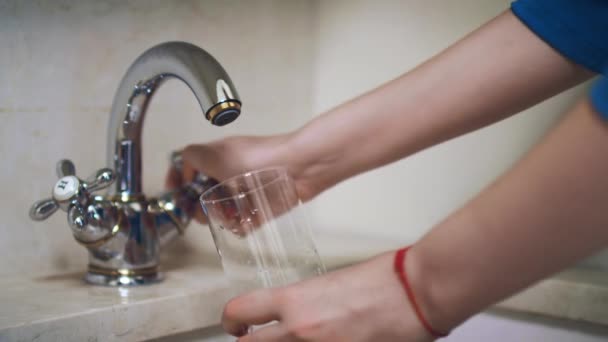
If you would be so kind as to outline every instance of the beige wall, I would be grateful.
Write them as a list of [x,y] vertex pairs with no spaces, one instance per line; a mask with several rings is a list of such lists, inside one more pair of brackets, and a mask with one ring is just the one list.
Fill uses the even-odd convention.
[[[168,82],[153,100],[146,125],[145,139],[145,188],[148,193],[160,191],[169,151],[191,142],[204,141],[228,134],[262,134],[288,130],[299,126],[315,114],[405,72],[509,6],[507,0],[411,1],[194,1],[34,1],[0,0],[0,155],[4,161],[0,173],[0,185],[4,198],[0,204],[0,275],[84,271],[86,252],[72,240],[63,212],[42,223],[31,222],[26,215],[32,202],[48,195],[56,179],[53,168],[58,159],[71,157],[83,178],[105,164],[106,125],[113,94],[126,68],[144,49],[166,40],[185,40],[205,48],[223,64],[233,78],[244,101],[244,115],[232,125],[218,130],[204,121],[192,95],[180,82]],[[487,129],[458,139],[405,160],[348,181],[322,195],[312,204],[317,230],[385,238],[393,244],[416,238],[506,169],[548,129],[581,91],[576,89]],[[195,225],[173,251],[183,258],[200,260],[199,247],[211,248],[207,229]],[[467,333],[477,336],[480,331],[493,331],[505,322],[473,321],[470,329],[455,333],[454,340],[469,340]],[[525,334],[526,327],[516,323],[505,330]],[[526,336],[537,339],[539,331]]]
[[[0,170],[0,186],[4,195],[0,209],[0,274],[34,271],[56,272],[73,268],[84,270],[87,261],[85,250],[73,241],[63,213],[57,213],[44,223],[33,223],[27,216],[30,205],[36,200],[49,195],[56,178],[54,168],[58,160],[65,157],[73,159],[80,177],[85,177],[105,164],[107,123],[114,92],[129,64],[144,50],[163,41],[176,40],[189,41],[206,49],[220,61],[232,77],[244,101],[243,114],[233,125],[222,128],[212,127],[203,117],[194,97],[184,85],[177,81],[167,82],[153,100],[144,132],[144,188],[151,194],[161,190],[169,152],[190,142],[201,142],[228,134],[263,134],[291,129],[300,125],[310,117],[313,38],[311,32],[314,3],[303,1],[62,1],[0,1],[0,154],[3,166]],[[211,239],[206,229],[195,227],[187,234],[192,246]]]

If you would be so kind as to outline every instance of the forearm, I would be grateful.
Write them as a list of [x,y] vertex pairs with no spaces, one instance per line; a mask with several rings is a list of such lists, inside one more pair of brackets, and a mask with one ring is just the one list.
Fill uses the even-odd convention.
[[535,148],[509,172],[465,206],[436,227],[412,248],[406,267],[411,273],[427,313],[438,329],[448,329],[490,305],[608,245],[608,216],[605,211],[608,197],[608,127],[592,109],[587,101],[583,101]]
[[433,145],[500,120],[574,85],[589,77],[590,73],[571,63],[549,47],[526,28],[511,12],[507,11],[440,54],[406,74],[374,90],[325,113],[294,134],[290,142],[292,149],[291,167],[298,177],[308,179],[321,191],[348,177],[402,158]]

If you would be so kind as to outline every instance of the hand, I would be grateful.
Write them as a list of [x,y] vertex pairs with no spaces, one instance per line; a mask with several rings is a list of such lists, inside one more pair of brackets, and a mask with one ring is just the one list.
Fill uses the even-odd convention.
[[[187,182],[191,181],[197,173],[201,172],[208,176],[221,181],[238,174],[253,170],[274,166],[286,166],[294,179],[299,197],[303,200],[309,200],[320,192],[312,183],[304,180],[300,175],[300,167],[290,159],[295,154],[289,143],[291,135],[279,135],[266,137],[231,137],[205,144],[191,145],[183,149],[182,154],[184,165],[181,174],[172,168],[166,178],[166,186],[171,189],[178,187]],[[195,219],[202,223],[206,222],[203,212],[197,205],[197,210],[193,214]]]
[[[392,269],[394,253],[386,253],[367,262],[347,268],[283,288],[261,289],[233,299],[225,306],[222,322],[224,329],[232,335],[239,336],[238,342],[282,342],[297,341],[338,342],[342,341],[355,342],[372,341],[428,342],[433,340],[418,321],[397,276]],[[249,326],[266,324],[275,321],[275,323],[257,329],[252,333],[244,336]]]

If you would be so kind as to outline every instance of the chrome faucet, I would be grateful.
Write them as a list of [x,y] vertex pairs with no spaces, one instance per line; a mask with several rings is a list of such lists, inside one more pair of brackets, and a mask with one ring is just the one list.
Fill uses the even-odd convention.
[[[189,222],[192,211],[198,204],[198,198],[203,191],[216,183],[213,179],[200,174],[190,183],[154,198],[147,198],[142,191],[142,153],[141,140],[143,123],[149,102],[157,89],[166,79],[177,78],[185,82],[194,93],[206,117],[213,125],[222,126],[234,121],[240,114],[241,102],[231,80],[220,64],[207,52],[193,45],[182,42],[167,42],[151,48],[138,57],[125,74],[115,95],[109,123],[107,168],[102,169],[87,180],[78,179],[73,163],[68,160],[59,161],[56,172],[60,178],[52,190],[52,197],[34,203],[30,211],[30,217],[37,221],[44,220],[60,208],[67,213],[68,223],[76,240],[89,250],[89,263],[85,281],[95,284],[117,286],[146,284],[160,281],[163,277],[159,269],[160,247],[183,232]],[[181,154],[175,153],[170,157],[174,167],[181,168]],[[94,195],[93,191],[109,188],[105,195]]]

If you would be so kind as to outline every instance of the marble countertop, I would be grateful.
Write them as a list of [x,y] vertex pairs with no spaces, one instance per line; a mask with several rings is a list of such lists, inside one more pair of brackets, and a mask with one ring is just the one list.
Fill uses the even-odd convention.
[[[215,250],[210,249],[189,257],[163,264],[166,278],[162,283],[134,288],[118,288],[86,285],[82,279],[84,270],[58,275],[43,275],[30,277],[21,275],[0,278],[0,341],[97,341],[141,341],[212,326],[219,324],[222,307],[233,294],[218,263]],[[380,240],[330,238],[317,241],[328,269],[336,268],[371,256],[387,248],[385,241]]]
[[228,285],[220,269],[196,266],[191,266],[169,272],[163,283],[135,288],[117,288],[85,285],[81,279],[82,272],[64,275],[35,278],[25,278],[3,279],[0,283],[0,341],[115,341],[138,341],[187,331],[218,324],[223,305],[230,296]]
[[535,285],[500,303],[496,307],[509,310],[543,315],[558,318],[580,321],[608,326],[608,272],[599,270],[574,268],[563,272],[540,282]]
[[[82,270],[68,274],[31,277],[18,276],[0,279],[0,341],[69,340],[140,341],[218,325],[223,305],[233,294],[220,268],[216,265],[191,262],[186,265],[171,268],[163,282],[159,284],[134,288],[119,288],[90,286],[81,282]],[[576,269],[567,271],[544,281],[497,305],[499,308],[608,325],[608,273]],[[365,259],[386,249],[399,246],[403,241],[335,237],[317,238],[320,252],[329,269],[340,267]]]

